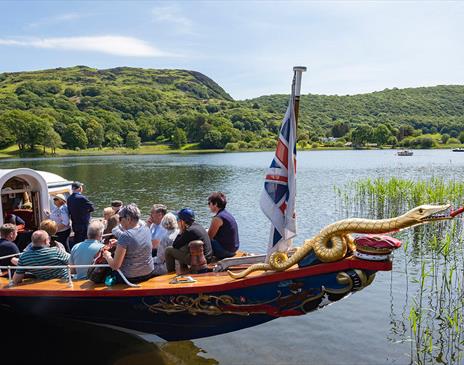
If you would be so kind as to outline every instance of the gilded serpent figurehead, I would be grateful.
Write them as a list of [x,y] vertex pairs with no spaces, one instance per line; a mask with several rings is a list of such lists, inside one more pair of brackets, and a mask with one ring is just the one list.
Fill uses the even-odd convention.
[[354,241],[351,234],[355,233],[362,234],[380,234],[398,231],[407,228],[427,223],[443,220],[448,220],[454,217],[449,211],[450,205],[447,204],[443,205],[422,205],[412,209],[400,216],[388,219],[377,219],[351,218],[340,220],[325,227],[316,235],[310,239],[304,241],[304,244],[296,250],[289,259],[285,253],[280,252],[276,252],[271,255],[268,263],[255,264],[243,271],[238,273],[228,272],[232,278],[242,278],[255,271],[284,271],[296,264],[306,256],[312,249],[320,261],[325,262],[331,262],[343,259],[347,253],[348,249],[355,250]]

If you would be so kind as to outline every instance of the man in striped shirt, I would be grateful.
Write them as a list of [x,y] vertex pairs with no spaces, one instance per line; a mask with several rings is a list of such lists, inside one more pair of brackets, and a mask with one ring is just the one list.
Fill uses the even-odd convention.
[[[18,266],[46,266],[67,265],[70,254],[54,247],[49,247],[50,239],[48,233],[42,230],[37,230],[32,235],[32,246],[31,250],[22,253],[19,259]],[[60,269],[27,269],[27,271],[32,273],[36,278],[46,280],[46,279],[61,278],[68,279],[67,271],[64,267]],[[13,281],[15,285],[21,283],[25,274],[26,269],[17,269],[13,277]]]

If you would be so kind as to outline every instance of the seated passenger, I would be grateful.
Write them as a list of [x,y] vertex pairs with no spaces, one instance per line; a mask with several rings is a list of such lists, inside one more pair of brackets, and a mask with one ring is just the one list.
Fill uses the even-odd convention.
[[166,232],[161,223],[161,221],[167,212],[167,207],[162,204],[154,204],[151,209],[150,214],[147,220],[147,225],[149,225],[152,235],[152,256],[156,256],[158,247],[160,243],[162,237],[166,236]]
[[[37,230],[32,235],[32,248],[29,250],[22,253],[19,259],[18,266],[47,266],[68,265],[69,254],[64,251],[49,246],[50,240],[48,233],[42,230]],[[28,270],[39,279],[44,279],[63,278],[68,279],[67,268],[59,268],[55,269],[51,268],[49,269],[36,269]],[[26,269],[16,269],[13,279],[14,285],[21,283],[25,274]]]
[[210,262],[212,258],[212,251],[210,239],[205,229],[199,224],[195,222],[195,216],[193,211],[189,208],[183,208],[177,213],[180,232],[174,241],[173,246],[166,249],[165,255],[167,272],[175,272],[175,260],[178,260],[182,268],[190,265],[191,259],[190,251],[188,246],[191,241],[200,240],[203,242],[203,252],[207,262]]
[[22,225],[24,226],[25,225],[25,221],[23,219],[16,215],[11,213],[6,213],[5,211],[4,216],[4,223],[8,223],[13,224],[17,226]]
[[166,248],[171,247],[173,243],[179,232],[177,221],[176,217],[171,213],[167,213],[161,220],[160,224],[163,229],[165,233],[161,238],[157,250],[157,254],[154,258],[154,271],[156,275],[162,275],[167,273],[165,255]]
[[[70,265],[88,265],[92,264],[94,257],[103,245],[101,241],[104,228],[104,224],[99,221],[91,221],[87,231],[87,239],[84,241],[73,246],[70,257],[69,262]],[[72,268],[71,272],[76,274],[76,279],[78,280],[87,278],[88,267],[83,268]]]
[[[112,231],[119,223],[119,211],[123,206],[123,202],[119,200],[115,200],[111,202],[111,207],[105,208],[104,213],[104,218],[106,213],[108,217],[109,218],[105,218],[107,222],[103,234],[107,234],[112,233]],[[111,208],[112,212],[111,214],[108,209],[109,208]]]
[[[17,238],[17,228],[15,224],[5,223],[0,228],[0,257],[6,256],[14,254],[19,254],[19,250],[17,246],[13,241]],[[17,255],[16,257],[5,258],[0,260],[0,266],[4,266],[17,265],[18,259]]]
[[[47,232],[50,238],[49,247],[51,247],[67,252],[65,246],[60,242],[56,241],[57,236],[56,235],[58,226],[56,222],[50,219],[45,219],[47,220],[42,221],[39,226],[39,230],[43,230],[43,231]],[[32,243],[31,243],[23,250],[25,251],[29,251],[32,247]]]
[[235,218],[225,209],[227,202],[225,194],[221,192],[213,192],[208,198],[208,205],[211,212],[215,214],[212,220],[208,231],[208,235],[210,238],[214,256],[220,260],[226,258],[233,257],[238,249],[239,247],[239,242],[238,227]]
[[[119,212],[119,218],[121,230],[116,236],[118,236],[114,259],[109,251],[104,251],[103,255],[112,269],[116,270],[120,269],[121,271],[128,280],[135,283],[147,280],[154,275],[153,270],[154,270],[153,259],[151,255],[151,233],[149,227],[140,220],[140,211],[136,204],[132,203],[122,208]],[[121,277],[117,274],[117,282],[123,282]]]

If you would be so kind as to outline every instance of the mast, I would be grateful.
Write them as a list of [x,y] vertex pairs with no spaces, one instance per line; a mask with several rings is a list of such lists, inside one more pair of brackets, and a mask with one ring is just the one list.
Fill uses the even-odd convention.
[[296,123],[297,127],[298,126],[299,106],[300,99],[301,85],[302,73],[306,71],[308,67],[302,66],[295,66],[293,67],[295,83],[294,96],[294,111]]

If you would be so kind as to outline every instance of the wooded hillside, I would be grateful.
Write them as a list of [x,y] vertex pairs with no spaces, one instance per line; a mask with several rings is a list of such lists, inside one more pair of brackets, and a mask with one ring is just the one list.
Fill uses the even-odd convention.
[[[179,147],[193,142],[202,148],[218,148],[237,149],[274,147],[279,126],[288,102],[288,95],[272,95],[236,102],[215,82],[201,73],[184,70],[159,70],[122,67],[105,70],[98,70],[83,66],[31,72],[0,73],[0,148],[16,143],[22,149],[30,149],[40,145],[54,149],[62,146],[69,149],[81,149],[107,146],[112,147],[123,146],[137,148],[141,142],[166,143]],[[348,96],[302,95],[298,139],[304,145],[320,143],[322,137],[337,137],[339,144],[350,140],[358,146],[371,141],[380,144],[415,146],[423,143],[424,134],[439,134],[442,139],[459,138],[464,140],[464,86],[438,86],[423,88],[386,90],[367,94]]]

